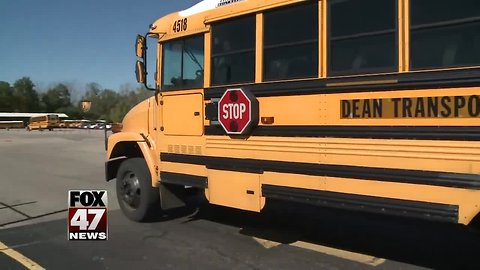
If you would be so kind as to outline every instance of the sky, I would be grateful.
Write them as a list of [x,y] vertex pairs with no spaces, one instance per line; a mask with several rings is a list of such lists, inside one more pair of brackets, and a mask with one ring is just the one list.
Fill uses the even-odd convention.
[[134,48],[136,35],[146,33],[150,24],[158,18],[175,11],[179,11],[196,4],[200,0],[0,0],[0,81],[6,81],[12,84],[16,80],[27,75],[40,88],[60,82],[66,82],[76,85],[84,85],[91,82],[96,82],[103,88],[118,90],[125,85],[137,85],[135,78],[134,67],[136,59]]

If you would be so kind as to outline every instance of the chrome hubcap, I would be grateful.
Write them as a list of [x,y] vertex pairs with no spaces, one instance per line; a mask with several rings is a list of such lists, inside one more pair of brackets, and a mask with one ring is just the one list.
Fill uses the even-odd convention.
[[140,188],[140,184],[139,180],[133,172],[130,172],[126,173],[122,180],[121,190],[121,194],[124,202],[129,206],[135,209],[139,207],[140,203],[140,196],[141,192]]

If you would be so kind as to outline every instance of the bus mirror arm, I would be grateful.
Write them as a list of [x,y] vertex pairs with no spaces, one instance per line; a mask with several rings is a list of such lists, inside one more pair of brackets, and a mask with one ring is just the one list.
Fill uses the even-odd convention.
[[[160,39],[160,34],[151,32],[147,32],[144,36],[140,35],[137,36],[136,45],[136,53],[137,57],[142,59],[136,62],[135,73],[136,73],[137,81],[138,82],[143,84],[147,90],[155,91],[158,89],[149,87],[147,78],[148,74],[147,65],[147,52],[148,48],[147,43],[147,37],[154,37]],[[162,37],[167,33],[161,33]]]

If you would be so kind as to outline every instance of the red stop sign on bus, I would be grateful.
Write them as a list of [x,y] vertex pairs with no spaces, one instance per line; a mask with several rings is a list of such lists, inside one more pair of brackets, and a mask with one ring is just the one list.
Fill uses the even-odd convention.
[[251,128],[258,124],[258,100],[249,91],[239,88],[227,89],[221,98],[218,104],[218,119],[227,134],[238,135],[244,135],[250,132]]

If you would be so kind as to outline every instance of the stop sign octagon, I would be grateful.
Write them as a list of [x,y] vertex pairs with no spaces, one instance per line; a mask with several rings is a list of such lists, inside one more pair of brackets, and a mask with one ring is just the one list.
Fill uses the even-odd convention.
[[245,135],[252,131],[250,130],[257,125],[259,117],[258,102],[254,95],[249,92],[248,90],[240,88],[236,88],[232,89],[227,89],[219,101],[218,106],[218,120],[228,135]]

